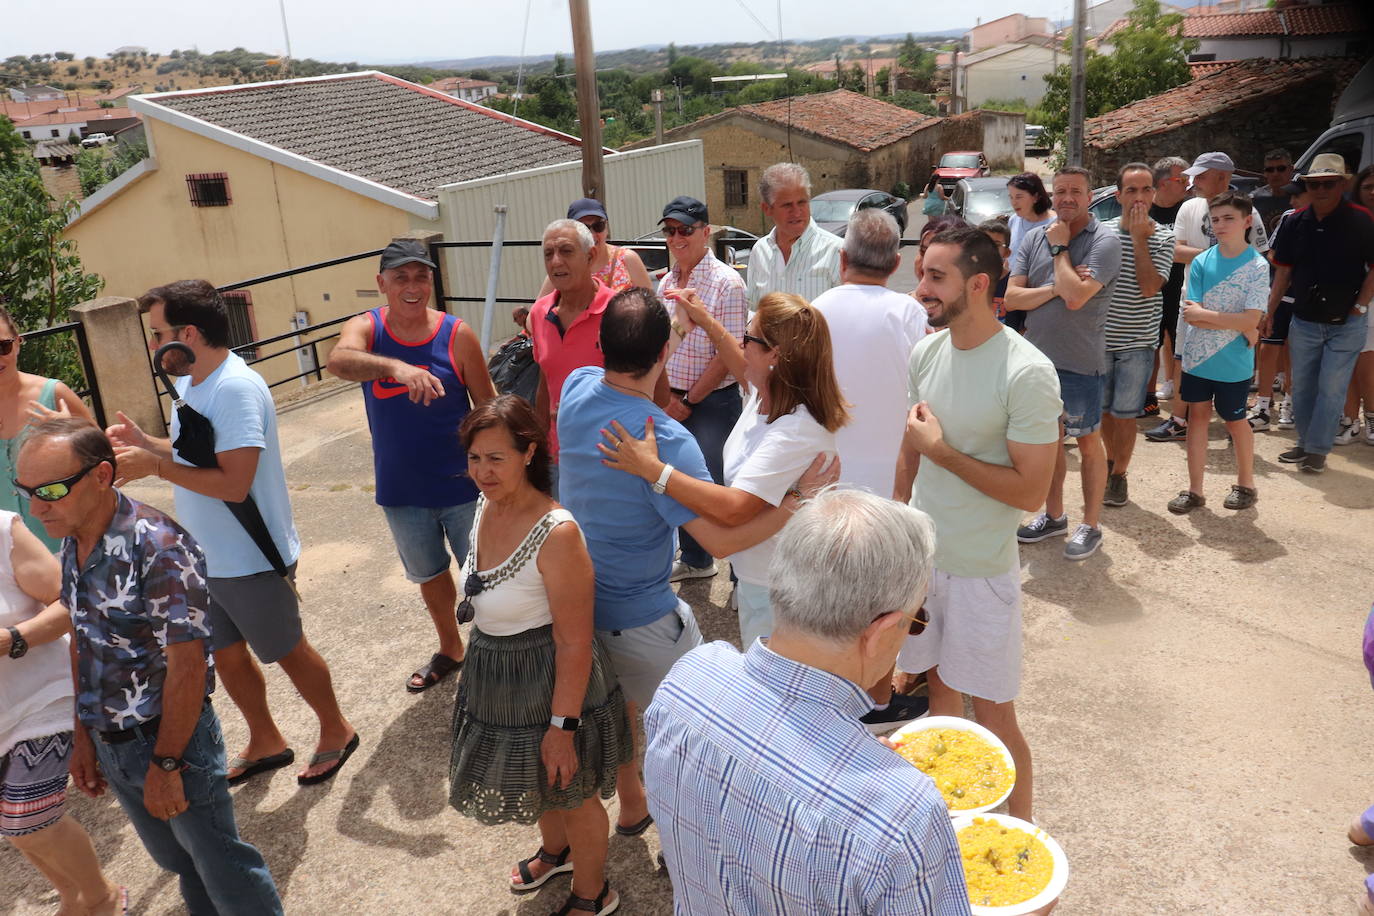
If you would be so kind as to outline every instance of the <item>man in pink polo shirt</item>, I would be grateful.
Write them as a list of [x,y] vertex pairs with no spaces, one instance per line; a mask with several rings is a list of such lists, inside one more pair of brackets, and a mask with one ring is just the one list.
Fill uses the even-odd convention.
[[602,315],[614,292],[594,277],[591,267],[595,238],[583,223],[570,219],[559,219],[550,224],[543,233],[542,248],[545,267],[553,292],[537,300],[530,312],[527,326],[533,342],[534,357],[542,372],[536,399],[536,412],[548,430],[550,451],[553,458],[553,484],[556,497],[558,484],[557,412],[564,382],[574,369],[584,366],[603,366],[599,340]]

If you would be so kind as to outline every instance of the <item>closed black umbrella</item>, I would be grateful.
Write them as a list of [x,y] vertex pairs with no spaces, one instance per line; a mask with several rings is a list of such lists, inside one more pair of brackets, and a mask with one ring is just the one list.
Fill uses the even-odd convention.
[[[172,446],[181,457],[197,467],[218,467],[215,446],[215,431],[210,421],[180,398],[163,365],[163,358],[169,351],[178,350],[188,362],[193,363],[196,357],[190,347],[182,342],[172,341],[160,346],[154,356],[154,368],[171,398],[180,429]],[[250,493],[242,502],[223,501],[227,508],[245,530],[275,571],[284,578],[288,575],[287,567],[268,529],[261,513]]]

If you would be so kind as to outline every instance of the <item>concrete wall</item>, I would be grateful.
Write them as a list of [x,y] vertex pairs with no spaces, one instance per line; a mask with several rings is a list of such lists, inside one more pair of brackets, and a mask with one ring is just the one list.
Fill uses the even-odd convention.
[[1054,64],[1054,51],[1035,45],[1024,45],[1019,48],[973,64],[962,69],[961,82],[966,104],[976,107],[991,99],[1022,99],[1033,106],[1043,98],[1046,88],[1044,77],[1052,72]]
[[942,119],[941,151],[962,150],[980,150],[985,153],[992,169],[1002,171],[1022,171],[1024,162],[1024,136],[1025,114],[1019,113],[977,110]]
[[1242,60],[1252,58],[1279,58],[1281,54],[1281,45],[1279,37],[1254,37],[1252,38],[1201,38],[1194,54],[1215,54],[1218,61]]
[[1018,40],[1026,35],[1035,34],[1053,35],[1049,19],[1038,17],[1027,17],[1019,12],[972,28],[968,34],[970,52],[975,52]]
[[[199,276],[219,285],[384,246],[392,237],[415,228],[437,229],[437,225],[289,168],[231,148],[154,119],[148,119],[148,136],[155,169],[67,227],[65,236],[77,242],[85,268],[105,278],[104,295],[136,297],[150,287],[176,279]],[[288,332],[294,311],[305,310],[314,324],[378,305],[374,258],[251,287],[252,317],[258,339]],[[225,207],[192,207],[185,175],[206,172],[227,172],[232,203]],[[271,382],[300,371],[294,354],[260,363],[256,368]]]

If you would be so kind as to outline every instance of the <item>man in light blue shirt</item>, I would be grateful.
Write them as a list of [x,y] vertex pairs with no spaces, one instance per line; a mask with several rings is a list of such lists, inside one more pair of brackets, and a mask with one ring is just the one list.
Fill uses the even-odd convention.
[[942,797],[930,779],[870,734],[858,720],[873,706],[866,690],[888,676],[903,641],[916,627],[933,564],[934,532],[929,517],[912,507],[862,491],[832,489],[800,509],[778,539],[769,574],[775,628],[766,644],[757,640],[744,655],[722,641],[689,652],[665,678],[646,714],[645,778],[680,916],[734,914],[966,914],[970,911],[958,844]]
[[810,212],[811,185],[809,175],[803,166],[793,163],[778,163],[766,169],[760,177],[759,191],[763,212],[774,224],[773,230],[755,244],[750,257],[746,289],[750,310],[756,310],[763,295],[772,292],[796,293],[809,301],[841,283],[839,256],[843,241],[837,236],[821,228],[812,220]]
[[292,518],[271,395],[263,379],[229,348],[229,324],[225,307],[214,287],[204,280],[183,280],[152,289],[139,300],[148,317],[151,350],[173,340],[186,344],[195,356],[193,362],[177,351],[167,353],[162,365],[178,379],[177,392],[187,405],[208,419],[214,430],[216,467],[197,467],[173,445],[181,429],[174,412],[171,439],[152,438],[121,413],[119,423],[106,431],[115,447],[121,481],[155,475],[173,484],[178,516],[206,553],[214,665],[248,724],[247,746],[227,764],[229,784],[293,763],[295,757],[269,711],[264,676],[247,650],[250,645],[263,663],[279,663],[321,722],[316,752],[297,778],[302,786],[331,779],[358,746],[357,732],[340,711],[327,664],[303,635],[297,596],[291,581],[281,575],[225,505],[252,496],[292,581],[301,548]]

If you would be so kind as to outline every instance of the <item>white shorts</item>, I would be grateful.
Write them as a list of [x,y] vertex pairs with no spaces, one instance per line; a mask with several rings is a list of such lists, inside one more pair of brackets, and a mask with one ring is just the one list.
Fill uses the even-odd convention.
[[969,578],[953,576],[935,568],[924,605],[931,620],[923,633],[906,639],[896,662],[903,671],[920,674],[938,666],[940,679],[954,690],[996,703],[1013,701],[1019,692],[1022,653],[1021,572],[1019,566],[1004,575],[988,578]]

